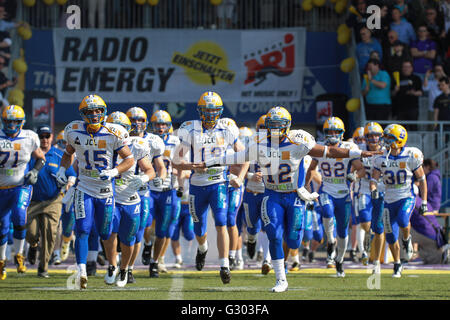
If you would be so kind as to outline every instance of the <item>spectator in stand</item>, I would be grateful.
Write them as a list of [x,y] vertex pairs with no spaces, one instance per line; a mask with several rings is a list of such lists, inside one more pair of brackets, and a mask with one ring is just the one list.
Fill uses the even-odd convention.
[[354,5],[356,9],[359,13],[361,17],[352,13],[349,13],[349,15],[345,23],[346,23],[348,27],[353,28],[354,33],[356,42],[359,43],[362,39],[361,40],[360,30],[362,27],[366,27],[367,20],[369,16],[371,15],[366,12],[367,10],[367,5],[366,0],[356,0],[355,4]]
[[389,9],[387,4],[382,3],[378,5],[381,8],[380,13],[380,29],[373,29],[372,32],[372,36],[378,40],[383,44],[388,40],[387,37],[390,25],[390,19]]
[[443,92],[439,88],[439,79],[446,76],[444,69],[442,64],[437,64],[431,69],[427,70],[424,79],[423,84],[423,88],[422,86],[424,92],[428,92],[428,120],[433,122],[434,118],[434,100]]
[[12,43],[12,41],[8,32],[6,31],[0,31],[0,56],[1,56],[5,59],[4,65],[7,66],[9,65],[9,60],[11,56],[10,49],[10,47]]
[[[439,79],[439,89],[443,92],[435,99],[434,106],[434,121],[436,122],[434,126],[436,130],[438,127],[437,121],[450,121],[450,83],[449,85],[450,79],[446,76],[444,76]],[[450,125],[444,125],[444,131],[450,131]],[[446,144],[448,140],[448,134],[446,137]]]
[[393,50],[393,54],[385,57],[385,63],[386,69],[391,76],[392,76],[393,72],[398,71],[399,73],[402,69],[403,62],[412,60],[412,58],[409,51],[405,49],[405,44],[404,44],[398,40],[397,40],[392,44]]
[[362,87],[362,93],[365,98],[366,114],[367,120],[388,120],[391,112],[391,96],[390,92],[391,82],[389,74],[385,71],[380,69],[380,60],[370,59],[367,64],[368,68],[367,75],[368,83],[364,79]]
[[429,39],[429,33],[427,28],[424,24],[417,29],[417,39],[411,43],[411,54],[413,58],[413,62],[414,72],[420,76],[422,80],[423,79],[427,71],[432,69],[434,60],[436,56],[436,44],[433,40]]
[[372,34],[370,30],[366,27],[362,27],[360,30],[361,40],[356,46],[356,56],[358,60],[360,74],[363,74],[368,61],[369,61],[371,52],[374,51],[378,52],[380,56],[380,62],[382,57],[382,49],[380,44],[376,38],[372,38]]
[[220,4],[216,6],[217,8],[217,27],[221,29],[231,29],[233,26],[233,20],[235,12],[236,2],[236,0],[223,0]]
[[446,37],[445,26],[443,18],[438,15],[437,9],[433,8],[427,8],[426,13],[426,20],[425,24],[429,32],[429,37],[436,42],[437,48],[436,46],[437,54],[437,62],[441,62],[445,55],[446,49]]
[[[4,98],[8,88],[14,86],[17,82],[17,78],[13,78],[12,80],[8,79],[4,73],[5,72],[0,71],[0,92]],[[0,70],[4,69],[6,67],[5,63],[5,59],[1,56],[0,57]]]
[[1,19],[4,19],[8,21],[14,20],[16,18],[17,4],[18,1],[16,0],[0,0],[0,5],[1,11],[2,9],[4,13],[4,17]]
[[404,21],[408,21],[408,17],[407,19],[409,13],[408,10],[408,4],[404,1],[406,0],[396,0],[393,2],[395,2],[393,7],[398,9],[400,12],[401,19]]
[[403,21],[401,17],[400,10],[397,8],[393,8],[391,12],[392,21],[390,25],[391,30],[393,30],[397,32],[398,36],[398,40],[409,45],[412,41],[416,40],[416,35],[412,26],[408,21]]
[[[419,114],[419,97],[423,95],[421,79],[417,75],[413,74],[413,64],[409,61],[405,61],[402,66],[402,70],[400,74],[400,86],[395,85],[393,93],[393,112],[397,120],[404,120],[417,121]],[[417,130],[417,125],[406,125],[406,130]]]
[[450,27],[450,0],[446,0],[442,2],[441,3],[441,11],[443,15],[445,30],[446,34],[447,33]]
[[[420,197],[416,197],[416,205],[411,217],[411,232],[413,244],[420,258],[424,264],[433,264],[448,263],[448,257],[447,252],[449,246],[438,241],[438,232],[442,227],[435,216],[431,215],[420,215],[418,209],[423,201]],[[441,206],[442,190],[440,177],[441,177],[437,162],[429,158],[423,161],[423,169],[426,176],[427,186],[428,191],[427,196],[427,206],[429,212],[438,213]]]

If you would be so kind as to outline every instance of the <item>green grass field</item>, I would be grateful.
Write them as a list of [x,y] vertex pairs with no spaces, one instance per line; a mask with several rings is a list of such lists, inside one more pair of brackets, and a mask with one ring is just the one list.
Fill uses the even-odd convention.
[[289,291],[276,294],[269,291],[276,281],[273,272],[265,276],[261,275],[259,270],[252,270],[232,271],[232,282],[226,286],[222,284],[217,270],[195,271],[172,271],[162,275],[157,279],[150,279],[146,270],[135,270],[135,277],[138,283],[128,285],[124,288],[106,285],[103,280],[105,270],[98,270],[97,276],[89,278],[88,289],[83,291],[67,289],[68,278],[72,275],[64,270],[50,270],[50,279],[37,278],[35,271],[31,271],[24,275],[18,275],[14,269],[7,269],[8,275],[7,279],[0,282],[1,299],[6,300],[165,300],[322,300],[417,300],[450,300],[450,270],[404,270],[402,278],[396,279],[391,278],[392,270],[384,270],[379,280],[379,289],[369,289],[367,283],[371,274],[362,268],[346,270],[346,278],[336,278],[334,269],[307,269],[288,273]]

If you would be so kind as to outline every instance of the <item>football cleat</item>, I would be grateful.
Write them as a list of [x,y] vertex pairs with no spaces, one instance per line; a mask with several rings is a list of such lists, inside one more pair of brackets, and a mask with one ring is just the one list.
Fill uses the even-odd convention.
[[105,252],[104,251],[100,251],[97,256],[97,263],[102,266],[104,266],[106,263],[106,259],[107,261],[105,254]]
[[60,265],[61,263],[61,258],[59,253],[58,252],[54,252],[53,255],[53,264],[56,265]]
[[158,265],[158,263],[156,262],[152,263],[150,263],[149,270],[149,274],[150,278],[159,278]]
[[244,268],[244,261],[240,259],[241,260],[236,260],[235,263],[235,268],[238,270],[243,270]]
[[208,250],[207,250],[203,253],[201,253],[197,248],[196,261],[196,269],[199,271],[201,271],[203,268],[205,264],[205,260]]
[[354,251],[353,249],[349,251],[350,257],[350,258],[352,261],[353,262],[357,262],[358,260],[356,256],[356,254],[355,249]]
[[223,283],[223,284],[227,284],[230,283],[231,279],[231,276],[230,269],[226,267],[221,267],[220,272],[220,276]]
[[394,263],[394,271],[392,277],[395,278],[401,278],[402,268],[403,270],[402,264],[400,263]]
[[36,261],[37,252],[38,248],[38,246],[31,247],[31,245],[28,250],[27,257],[27,259],[30,264],[30,265],[34,265]]
[[272,292],[276,292],[277,293],[287,291],[288,287],[288,283],[287,280],[278,280],[277,279],[276,284],[271,290]]
[[229,257],[229,266],[231,267],[229,267],[231,271],[235,269],[236,267],[236,259],[234,258]]
[[175,268],[177,269],[181,269],[182,265],[183,265],[183,261],[180,259],[176,259],[176,261],[174,265]]
[[96,271],[97,267],[96,261],[87,261],[86,266],[86,270],[87,276],[94,276],[96,275]]
[[255,257],[256,249],[256,241],[250,242],[249,240],[247,243],[247,252],[250,259],[253,259],[254,255]]
[[315,262],[314,256],[314,252],[312,251],[311,250],[308,254],[308,261],[311,263]]
[[111,285],[115,283],[116,277],[118,272],[117,267],[113,266],[114,265],[109,265],[106,273],[105,276],[104,280],[107,285]]
[[305,248],[304,248],[302,252],[302,261],[306,261],[308,253],[309,253],[309,249]]
[[372,271],[372,274],[381,274],[381,266],[379,262],[378,263],[374,263]]
[[142,262],[144,265],[148,265],[150,264],[152,248],[152,244],[148,246],[144,244],[144,247],[142,253]]
[[266,260],[265,259],[262,265],[261,272],[264,275],[266,275],[271,271],[272,267],[271,263]]
[[126,269],[120,269],[119,273],[117,277],[116,284],[119,287],[125,287],[125,286],[128,282],[128,273]]
[[327,243],[327,268],[334,268],[334,260],[336,256],[336,242],[332,243],[334,244]]
[[128,272],[127,279],[127,283],[136,283],[136,281],[132,272],[133,271],[132,269],[128,269],[127,274]]
[[5,266],[6,264],[5,260],[0,260],[0,280],[5,280],[7,276],[6,270]]
[[263,252],[264,251],[259,251],[257,252],[256,261],[258,262],[262,262],[264,257]]
[[407,261],[409,261],[411,258],[414,252],[412,244],[411,234],[407,240],[401,240],[401,259]]
[[88,277],[86,276],[80,276],[79,280],[80,288],[81,289],[87,289],[87,287]]
[[346,277],[345,276],[345,273],[343,267],[343,263],[337,262],[336,263],[336,273],[337,277],[342,278]]
[[23,255],[19,253],[14,256],[14,260],[17,270],[18,273],[25,273],[27,269],[25,265],[25,259]]
[[367,266],[369,261],[369,258],[367,253],[365,252],[363,252],[361,256],[361,261],[364,266]]
[[70,242],[64,242],[64,240],[61,246],[61,261],[66,261],[69,255],[70,249]]
[[294,263],[291,265],[290,271],[299,271],[300,267],[300,263],[296,262],[292,262]]
[[167,273],[168,271],[164,261],[164,257],[161,257],[158,262],[158,271],[161,273]]

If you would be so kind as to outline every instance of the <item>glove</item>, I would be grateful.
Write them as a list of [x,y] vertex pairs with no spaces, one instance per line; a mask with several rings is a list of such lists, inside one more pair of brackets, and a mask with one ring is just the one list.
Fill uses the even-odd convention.
[[428,212],[427,203],[428,202],[422,202],[422,203],[419,209],[419,213],[420,215],[424,215],[424,213]]
[[75,187],[73,186],[72,185],[66,193],[62,200],[62,202],[65,206],[65,209],[66,213],[69,212],[74,199],[74,197]]
[[156,177],[152,180],[153,182],[154,187],[158,188],[162,186],[163,182],[161,178],[160,177]]
[[38,177],[38,173],[39,171],[35,169],[33,169],[27,173],[24,177],[24,184],[30,185],[34,185],[37,181]]
[[65,174],[66,168],[60,166],[58,172],[56,174],[56,179],[59,184],[64,185],[66,184],[68,180]]
[[312,201],[308,201],[306,204],[306,210],[311,211],[315,210],[314,209],[314,202]]
[[351,184],[351,182],[355,182],[357,179],[357,177],[355,173],[350,173],[346,176],[347,182],[348,180]]
[[99,176],[101,180],[106,180],[110,181],[111,180],[116,176],[119,174],[117,169],[115,168],[108,170],[101,170]]
[[379,191],[377,190],[373,190],[371,193],[371,197],[374,201],[375,200],[379,198]]
[[317,199],[319,195],[315,192],[311,193],[307,191],[305,187],[300,187],[302,188],[297,189],[297,194],[299,198],[305,201],[312,201]]
[[183,196],[183,187],[179,187],[176,192],[177,197],[180,198]]
[[136,190],[137,190],[147,183],[149,181],[149,177],[147,175],[143,175],[141,176],[137,176],[135,177],[129,182],[128,187],[133,189]]

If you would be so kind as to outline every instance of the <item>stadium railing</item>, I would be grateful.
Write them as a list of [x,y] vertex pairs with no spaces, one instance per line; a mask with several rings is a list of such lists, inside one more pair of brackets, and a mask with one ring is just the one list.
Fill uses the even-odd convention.
[[[213,28],[226,28],[226,26],[218,24],[218,7],[211,4],[210,0],[181,0],[161,1],[155,6],[147,5],[139,5],[133,0],[109,0],[104,11],[105,21],[105,28]],[[309,12],[302,9],[302,2],[298,0],[236,0],[229,28],[236,29],[264,29],[294,27],[302,26],[307,27],[309,31],[335,31],[338,25],[344,21],[347,14],[345,10],[342,14],[336,13],[333,3],[327,3],[320,7],[313,7]],[[81,27],[86,28],[89,24],[89,11],[88,0],[72,0],[62,7],[55,2],[49,6],[38,0],[33,7],[26,7],[21,1],[17,1],[18,7],[18,18],[27,22],[35,28],[47,28],[64,27],[64,15],[68,5],[79,5],[81,12]]]

